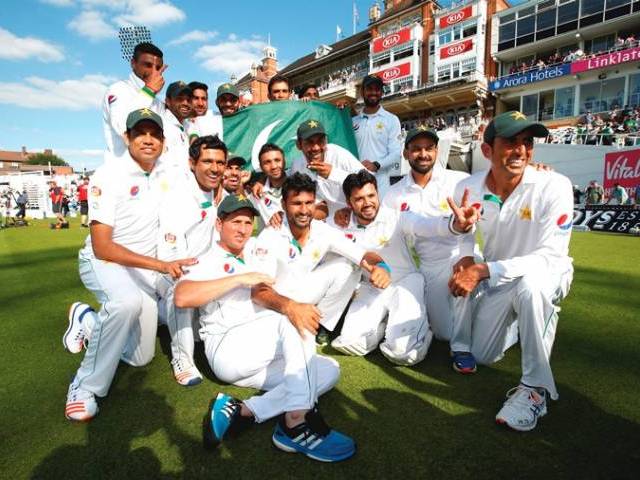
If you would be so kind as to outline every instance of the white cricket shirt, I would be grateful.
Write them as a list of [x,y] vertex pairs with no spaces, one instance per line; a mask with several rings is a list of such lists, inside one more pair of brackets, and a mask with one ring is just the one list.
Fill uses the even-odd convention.
[[282,191],[281,187],[275,187],[271,186],[269,179],[267,179],[262,191],[262,196],[258,199],[252,195],[248,196],[255,208],[259,211],[261,218],[265,225],[268,225],[269,221],[274,214],[283,211],[282,202]]
[[[89,221],[95,221],[113,227],[112,241],[138,254],[152,257],[156,257],[159,222],[159,212],[163,195],[167,188],[169,172],[159,162],[150,173],[145,172],[131,157],[128,152],[117,162],[110,162],[99,167],[90,179],[88,200],[89,212]],[[91,249],[90,234],[86,242],[86,248]]]
[[126,131],[126,119],[132,111],[144,108],[148,108],[160,115],[163,109],[161,102],[154,96],[142,89],[146,84],[132,72],[126,80],[117,82],[108,88],[103,100],[103,127],[108,154],[105,158],[121,157],[128,151],[123,136]]
[[311,220],[310,233],[305,245],[301,246],[295,239],[285,218],[282,227],[276,230],[270,227],[265,228],[258,238],[254,252],[256,263],[261,265],[259,270],[271,276],[277,281],[273,287],[279,294],[294,299],[298,297],[297,292],[314,287],[308,283],[308,274],[314,270],[323,260],[328,252],[333,252],[346,258],[358,266],[366,252],[364,248],[345,238],[343,233],[321,221]]
[[186,132],[189,139],[193,137],[201,137],[209,135],[216,135],[223,141],[223,124],[222,115],[214,113],[209,109],[204,115],[186,119],[183,123]]
[[[507,283],[539,268],[543,268],[560,273],[572,269],[572,259],[568,255],[568,250],[573,218],[573,200],[572,185],[568,178],[555,172],[537,171],[532,167],[527,167],[520,183],[504,202],[486,187],[487,171],[479,172],[459,183],[456,189],[456,199],[460,199],[465,186],[470,189],[470,204],[478,204],[482,211],[482,218],[478,224],[484,240],[483,253],[490,272],[489,285],[495,286]],[[472,245],[464,241],[462,255],[471,255]]]
[[[399,211],[409,211],[429,217],[449,217],[452,213],[447,202],[447,196],[454,196],[456,184],[463,179],[468,177],[467,173],[447,170],[435,164],[432,173],[432,177],[424,188],[416,184],[411,173],[407,174],[402,180],[391,186],[382,203],[383,205]],[[458,237],[450,236],[430,237],[432,238],[416,237],[414,246],[422,267],[435,264],[458,256],[460,251]]]
[[165,139],[165,151],[161,156],[159,161],[171,167],[177,167],[182,169],[189,170],[189,143],[188,138],[183,126],[168,108],[164,107],[162,111],[163,128]]

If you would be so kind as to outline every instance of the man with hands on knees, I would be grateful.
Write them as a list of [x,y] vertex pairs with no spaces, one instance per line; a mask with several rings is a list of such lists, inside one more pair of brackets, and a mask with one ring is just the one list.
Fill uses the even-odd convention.
[[259,272],[261,266],[247,245],[253,229],[253,219],[259,213],[243,195],[229,195],[219,205],[216,226],[221,239],[177,285],[175,299],[177,307],[200,307],[201,336],[205,343],[205,353],[215,375],[223,381],[239,386],[258,389],[266,392],[241,401],[221,392],[213,399],[203,419],[204,447],[213,448],[226,438],[257,422],[264,422],[273,417],[279,417],[272,439],[276,447],[287,452],[302,453],[316,460],[331,462],[347,459],[355,453],[355,444],[352,439],[327,426],[317,408],[317,398],[335,385],[339,376],[339,365],[331,358],[316,355],[312,336],[302,334],[302,323],[293,324],[292,319],[273,310],[262,309],[254,304],[252,288],[269,288],[274,282],[272,277]]
[[[365,283],[360,285],[346,315],[340,336],[331,342],[334,348],[348,355],[365,355],[372,351],[380,344],[380,351],[393,363],[404,365],[413,365],[423,360],[429,348],[433,334],[430,329],[424,301],[424,281],[411,256],[409,239],[416,237],[433,238],[439,236],[455,236],[472,231],[480,213],[474,208],[469,206],[467,198],[463,196],[461,207],[457,206],[451,198],[447,199],[453,213],[450,217],[438,216],[429,217],[410,212],[380,206],[376,178],[365,169],[355,174],[348,175],[343,185],[345,196],[351,209],[347,227],[341,229],[346,238],[365,248],[376,251],[383,257],[391,272],[392,283],[387,289],[381,290]],[[388,314],[388,321],[383,321]]]
[[452,294],[462,298],[461,319],[464,326],[451,341],[455,348],[472,353],[479,363],[487,364],[500,360],[507,349],[519,340],[522,352],[522,375],[519,385],[508,391],[506,400],[495,421],[521,431],[534,430],[539,418],[547,414],[547,395],[555,400],[558,395],[550,365],[550,358],[558,321],[558,302],[568,294],[573,275],[572,259],[568,255],[573,212],[572,186],[569,179],[557,173],[538,169],[530,165],[534,137],[545,137],[549,133],[544,125],[529,121],[522,112],[512,111],[496,116],[485,130],[482,152],[491,162],[490,170],[473,175],[457,185],[456,196],[460,197],[465,188],[470,191],[470,201],[482,209],[482,221],[478,224],[484,240],[483,250],[485,263],[474,263],[471,241],[464,242],[461,252],[464,258],[457,266],[449,282]]
[[89,191],[89,212],[90,232],[85,247],[79,252],[79,269],[82,282],[97,298],[102,305],[97,314],[89,305],[77,302],[72,305],[69,312],[69,326],[63,337],[63,343],[68,352],[79,353],[86,341],[87,350],[79,369],[69,387],[65,415],[69,420],[88,421],[98,413],[98,407],[95,397],[107,395],[120,359],[133,366],[145,365],[153,359],[157,325],[156,282],[159,273],[165,273],[176,279],[182,276],[184,269],[196,263],[195,258],[179,259],[167,262],[156,259],[160,203],[164,193],[163,185],[173,173],[157,162],[164,148],[163,120],[148,108],[130,112],[126,122],[126,141],[129,149],[120,162],[107,163],[97,169],[91,180]]

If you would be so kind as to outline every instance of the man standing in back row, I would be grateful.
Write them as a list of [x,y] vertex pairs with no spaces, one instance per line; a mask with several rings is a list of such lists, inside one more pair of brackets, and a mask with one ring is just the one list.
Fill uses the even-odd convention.
[[368,75],[362,81],[362,95],[365,106],[360,113],[353,118],[353,126],[359,154],[359,158],[365,168],[376,176],[380,198],[384,197],[390,185],[389,175],[394,164],[401,161],[402,146],[400,121],[397,116],[385,110],[380,104],[383,93],[383,82],[378,76]]

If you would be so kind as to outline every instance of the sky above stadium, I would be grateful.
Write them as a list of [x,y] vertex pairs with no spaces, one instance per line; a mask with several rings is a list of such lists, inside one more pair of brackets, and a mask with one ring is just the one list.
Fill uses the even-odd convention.
[[[316,3],[285,0],[277,2],[242,0],[230,2],[213,0],[4,0],[0,21],[0,150],[18,150],[25,145],[30,152],[50,148],[78,169],[92,169],[101,163],[104,145],[100,105],[106,86],[129,75],[130,67],[122,58],[117,34],[119,26],[146,25],[151,31],[152,39],[164,52],[165,62],[169,67],[165,74],[166,84],[176,80],[202,81],[214,88],[236,74],[239,78],[248,71],[251,63],[262,59],[262,50],[269,38],[276,49],[280,68],[312,51],[320,44],[330,44],[336,40],[336,27],[340,26],[345,36],[352,33],[353,0],[334,0]],[[355,4],[359,15],[356,31],[366,29],[368,12],[373,0],[357,0]]]

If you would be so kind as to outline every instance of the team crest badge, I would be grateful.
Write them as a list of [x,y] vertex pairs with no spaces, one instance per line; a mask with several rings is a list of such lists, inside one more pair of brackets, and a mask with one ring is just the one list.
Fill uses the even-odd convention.
[[101,194],[101,189],[97,186],[92,186],[91,189],[91,195],[95,197],[99,197]]
[[133,197],[137,196],[137,195],[139,192],[139,187],[136,185],[135,185],[131,187],[130,191],[130,195]]
[[206,210],[202,210],[201,213],[201,220],[204,220],[206,218],[207,214]]
[[355,238],[353,234],[351,233],[345,233],[345,237],[349,240],[352,240],[350,241],[355,242]]
[[532,214],[531,210],[527,204],[525,207],[521,208],[519,214],[521,219],[523,220],[527,220],[531,221],[532,219]]
[[117,97],[114,95],[109,95],[107,98],[109,106],[110,105],[113,103],[117,100]]
[[235,268],[230,264],[229,263],[225,263],[223,267],[224,271],[228,274],[232,274],[235,272]]
[[171,244],[175,244],[176,242],[176,237],[174,234],[170,233],[166,233],[164,237],[165,242]]
[[405,212],[410,211],[410,207],[408,203],[407,202],[403,202],[400,206],[400,211]]
[[272,203],[271,199],[267,198],[269,197],[265,197],[264,199],[264,203],[268,208]]
[[289,249],[289,254],[288,252],[289,259],[294,259],[296,256],[296,251],[294,247],[290,246]]

